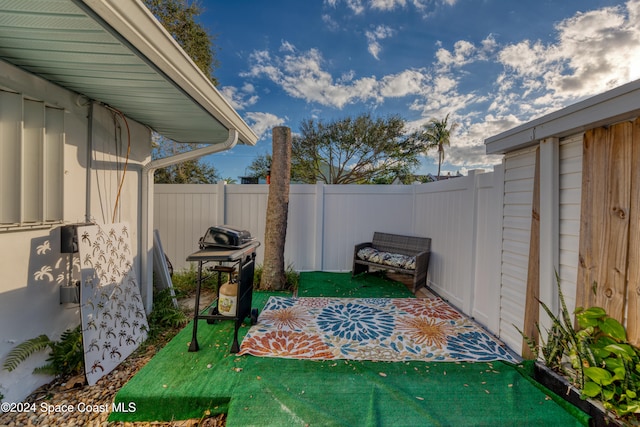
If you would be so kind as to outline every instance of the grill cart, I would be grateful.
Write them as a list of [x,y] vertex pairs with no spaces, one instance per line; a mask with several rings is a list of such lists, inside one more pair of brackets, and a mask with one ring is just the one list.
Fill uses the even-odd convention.
[[[248,232],[237,230],[227,226],[218,227],[211,227],[200,241],[200,250],[188,256],[187,261],[197,262],[198,266],[192,339],[189,348],[189,352],[195,352],[199,350],[197,335],[198,320],[207,320],[207,323],[212,323],[218,320],[235,320],[234,338],[230,353],[235,353],[239,352],[238,331],[245,318],[250,316],[252,325],[256,323],[258,314],[257,309],[251,310],[256,250],[260,243],[251,238]],[[218,273],[218,296],[212,306],[208,308],[208,314],[202,314],[199,308],[201,287],[203,278],[203,268]],[[229,274],[230,281],[235,275],[237,282],[237,299],[234,313],[222,313],[219,309],[221,281],[222,272]]]

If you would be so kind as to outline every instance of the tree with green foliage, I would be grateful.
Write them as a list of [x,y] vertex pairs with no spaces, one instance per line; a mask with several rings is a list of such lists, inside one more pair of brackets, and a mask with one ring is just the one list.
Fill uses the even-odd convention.
[[272,156],[269,152],[261,155],[256,156],[249,166],[246,168],[249,172],[249,176],[255,178],[261,178],[266,179],[266,176],[269,175],[272,162]]
[[[154,183],[171,184],[207,184],[214,183],[220,180],[221,178],[214,166],[206,162],[203,157],[198,159],[190,160],[158,169],[155,173],[154,178]],[[153,159],[163,158],[171,156],[197,148],[198,144],[180,144],[156,134],[152,153]]]
[[213,72],[219,65],[213,49],[215,37],[208,33],[206,29],[195,20],[204,12],[197,1],[179,0],[144,0],[145,5],[172,36],[200,69],[210,78],[214,85],[218,84],[217,79],[213,76]]
[[[209,34],[205,28],[196,21],[202,10],[197,1],[179,0],[144,0],[145,5],[172,36],[214,85],[218,83],[212,72],[219,66],[213,48],[214,37]],[[154,179],[155,183],[214,183],[221,178],[213,166],[201,159],[195,159],[157,170]],[[160,158],[199,148],[198,144],[180,144],[160,136],[157,136],[152,154],[154,159]]]
[[423,126],[423,132],[418,134],[420,140],[424,142],[426,149],[437,147],[438,151],[438,179],[440,178],[441,172],[441,167],[445,157],[445,151],[444,146],[450,146],[450,138],[452,133],[454,132],[458,125],[457,123],[449,124],[449,113],[445,118],[440,120],[434,118],[424,125]]
[[356,117],[348,117],[326,123],[312,119],[304,120],[301,125],[301,133],[293,138],[292,157],[292,178],[305,183],[313,183],[320,181],[330,184],[356,184],[389,183],[396,177],[409,175],[419,164],[419,154],[425,149],[415,134],[407,135],[405,131],[405,121],[396,115],[386,118],[374,118],[366,112]]

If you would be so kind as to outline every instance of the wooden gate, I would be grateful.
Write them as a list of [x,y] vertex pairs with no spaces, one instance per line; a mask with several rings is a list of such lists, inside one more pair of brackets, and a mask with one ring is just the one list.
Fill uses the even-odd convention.
[[576,307],[601,306],[611,316],[626,325],[629,341],[636,345],[640,344],[640,308],[638,302],[640,298],[640,118],[632,122],[626,122],[585,132],[583,144],[583,168],[580,237]]

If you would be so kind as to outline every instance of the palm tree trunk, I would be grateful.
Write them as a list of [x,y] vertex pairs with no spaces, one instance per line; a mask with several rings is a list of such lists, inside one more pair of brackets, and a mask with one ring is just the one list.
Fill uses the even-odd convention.
[[438,149],[438,156],[439,160],[438,165],[438,170],[437,179],[439,182],[440,178],[441,172],[441,167],[443,160],[444,156],[444,152],[443,145],[441,144],[439,144]]
[[284,254],[288,214],[289,191],[291,162],[291,147],[292,143],[291,130],[286,127],[275,127],[272,132],[272,151],[271,178],[268,197],[266,217],[264,262],[260,285],[260,289],[269,290],[283,290],[286,284]]

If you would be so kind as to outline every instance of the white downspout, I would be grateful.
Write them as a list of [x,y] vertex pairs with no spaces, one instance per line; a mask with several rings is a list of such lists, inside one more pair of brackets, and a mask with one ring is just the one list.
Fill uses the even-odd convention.
[[153,175],[155,170],[185,161],[192,160],[206,155],[228,150],[233,148],[238,143],[238,131],[230,128],[228,137],[226,141],[222,143],[208,146],[173,156],[163,158],[152,161],[143,166],[142,175],[141,243],[141,292],[146,312],[150,313],[152,308],[153,300],[153,208],[153,186],[154,182]]

